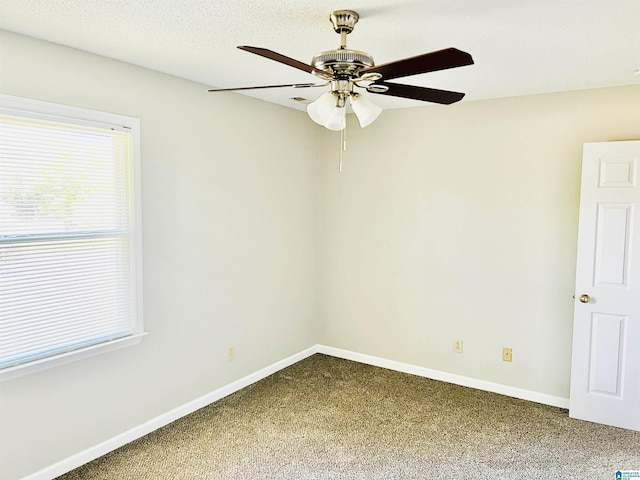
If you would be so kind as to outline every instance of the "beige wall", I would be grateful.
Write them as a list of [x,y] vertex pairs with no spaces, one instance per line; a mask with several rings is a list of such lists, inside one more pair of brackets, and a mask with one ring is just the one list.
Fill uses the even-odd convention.
[[[321,279],[321,343],[340,348],[559,397],[568,398],[582,143],[640,138],[640,86],[635,86],[483,101],[384,112],[376,122],[362,131],[353,121],[348,128],[348,146],[342,175],[337,171],[336,135],[325,134],[321,182],[321,230],[325,234],[320,256]],[[513,347],[513,363],[501,362],[502,346]],[[464,354],[452,353],[452,340],[464,340]]]
[[[314,125],[305,114],[233,94],[207,95],[202,85],[32,39],[0,32],[1,92],[140,117],[142,129],[142,172],[146,339],[137,346],[0,384],[0,477],[16,478],[39,470],[318,342],[341,348],[566,398],[568,394],[581,149],[583,142],[640,138],[640,87],[616,88],[388,111],[364,131],[350,120],[344,173],[337,173],[339,136]],[[500,362],[501,346],[513,347],[513,364]],[[450,351],[453,338],[464,339],[464,355],[455,355]],[[228,345],[237,346],[237,360],[228,364],[225,352]]]
[[[302,113],[233,94],[208,94],[205,86],[48,43],[1,32],[1,92],[139,117],[141,121],[145,325],[149,335],[137,346],[0,383],[0,479],[14,479],[41,469],[306,348],[316,343],[315,233],[315,150],[317,132]],[[236,361],[226,362],[226,347],[236,345]]]

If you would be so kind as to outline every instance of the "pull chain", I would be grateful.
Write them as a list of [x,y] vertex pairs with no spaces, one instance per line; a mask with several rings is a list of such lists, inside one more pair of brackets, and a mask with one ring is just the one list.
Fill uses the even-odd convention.
[[346,151],[346,126],[345,124],[345,128],[341,130],[340,152],[339,161],[339,172],[342,173],[343,169],[343,159],[344,151]]

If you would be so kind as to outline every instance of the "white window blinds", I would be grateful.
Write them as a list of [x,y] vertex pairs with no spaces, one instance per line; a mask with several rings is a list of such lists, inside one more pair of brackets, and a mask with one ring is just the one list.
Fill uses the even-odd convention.
[[81,120],[3,109],[0,113],[0,369],[11,367],[141,333],[142,322],[138,302],[137,244],[134,209],[134,164],[132,132],[127,126],[102,124]]

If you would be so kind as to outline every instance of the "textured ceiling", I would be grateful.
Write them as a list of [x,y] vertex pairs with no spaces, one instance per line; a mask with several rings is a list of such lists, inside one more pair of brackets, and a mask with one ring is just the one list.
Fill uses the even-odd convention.
[[[238,44],[264,47],[309,64],[314,54],[339,47],[339,36],[334,32],[328,19],[330,11],[338,9],[353,9],[360,13],[360,21],[348,38],[348,47],[369,52],[378,64],[452,46],[472,54],[476,65],[404,78],[402,83],[466,92],[465,100],[471,100],[640,83],[640,24],[640,0],[397,0],[259,0],[0,0],[0,28],[62,44],[203,83],[208,86],[223,87],[313,82],[315,78],[308,74],[235,48]],[[295,96],[315,99],[327,89],[286,89],[257,90],[245,94],[301,110],[305,106],[290,99]],[[371,94],[370,98],[385,109],[421,105],[425,103]]]

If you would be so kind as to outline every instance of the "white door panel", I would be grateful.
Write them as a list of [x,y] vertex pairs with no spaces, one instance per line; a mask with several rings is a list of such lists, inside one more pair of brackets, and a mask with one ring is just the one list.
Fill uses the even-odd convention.
[[640,141],[585,144],[584,149],[580,210],[576,283],[570,405],[570,416],[582,419],[631,429],[640,430],[640,185],[637,166],[640,155]]

